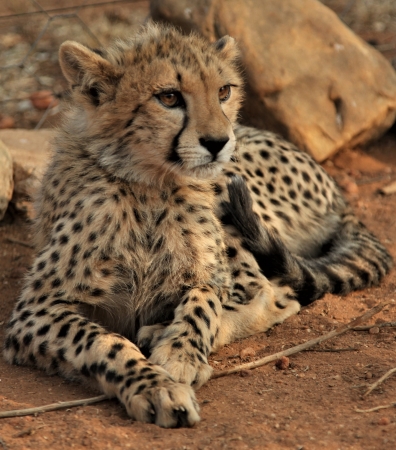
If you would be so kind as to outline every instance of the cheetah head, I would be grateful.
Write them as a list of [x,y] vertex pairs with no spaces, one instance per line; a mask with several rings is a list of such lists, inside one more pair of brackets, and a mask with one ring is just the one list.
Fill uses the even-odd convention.
[[139,34],[129,41],[117,42],[110,49],[103,51],[91,50],[79,43],[67,41],[60,47],[60,64],[72,90],[72,99],[64,127],[68,139],[76,139],[76,147],[83,147],[101,166],[117,176],[130,181],[154,183],[169,176],[211,178],[217,175],[224,164],[230,160],[235,148],[233,125],[236,119],[242,96],[242,82],[238,67],[238,52],[234,39],[226,36],[212,44],[193,34],[186,37],[173,28],[151,24],[143,28]]

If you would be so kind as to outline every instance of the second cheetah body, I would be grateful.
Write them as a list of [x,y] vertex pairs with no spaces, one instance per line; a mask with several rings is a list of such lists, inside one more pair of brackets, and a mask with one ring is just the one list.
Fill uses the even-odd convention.
[[[37,255],[9,324],[5,346],[6,360],[18,364],[30,364],[67,376],[94,379],[105,394],[118,397],[133,418],[167,427],[193,424],[200,419],[192,386],[199,387],[212,375],[207,355],[227,342],[265,330],[299,311],[300,305],[308,303],[328,292],[345,292],[378,282],[391,266],[390,257],[374,237],[353,216],[332,179],[310,157],[271,133],[235,125],[241,94],[241,81],[237,66],[237,52],[233,39],[226,37],[211,45],[195,36],[183,36],[172,29],[150,25],[130,43],[119,43],[108,52],[95,52],[75,43],[64,43],[60,55],[61,66],[72,88],[72,102],[56,143],[56,152],[45,176],[37,206],[36,237]],[[152,354],[147,360],[138,347]]]

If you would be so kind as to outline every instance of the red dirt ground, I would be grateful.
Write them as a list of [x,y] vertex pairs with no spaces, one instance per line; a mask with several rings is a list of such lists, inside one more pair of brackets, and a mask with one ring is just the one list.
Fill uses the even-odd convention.
[[[273,363],[254,370],[209,381],[197,394],[201,409],[201,422],[192,429],[163,430],[155,426],[133,422],[115,400],[28,417],[0,419],[0,449],[67,449],[71,448],[120,449],[264,449],[377,449],[396,449],[396,409],[392,408],[370,413],[357,413],[354,408],[366,409],[396,401],[396,376],[392,376],[366,398],[362,396],[367,387],[396,364],[396,328],[380,328],[378,333],[353,331],[320,345],[317,349],[333,351],[307,351],[290,357],[291,366],[285,370],[277,370]],[[270,331],[229,345],[210,358],[215,371],[241,364],[240,351],[252,347],[257,353],[244,360],[249,361],[268,355],[318,336],[348,322],[379,302],[389,300],[389,305],[370,322],[396,321],[396,272],[394,269],[380,286],[341,297],[329,295]],[[382,196],[377,189],[396,179],[396,135],[389,134],[365,151],[347,151],[324,165],[350,193],[349,198],[359,217],[380,237],[396,259],[396,224],[395,217],[396,195]],[[0,411],[23,408],[98,395],[88,388],[30,368],[9,366],[0,357]],[[5,325],[22,284],[21,278],[32,260],[32,250],[14,241],[30,242],[29,226],[21,218],[8,216],[0,225],[0,342],[3,342]]]

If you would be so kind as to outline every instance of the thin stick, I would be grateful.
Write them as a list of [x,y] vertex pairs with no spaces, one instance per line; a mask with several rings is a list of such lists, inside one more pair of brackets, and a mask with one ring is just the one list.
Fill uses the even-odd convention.
[[394,402],[387,405],[383,405],[371,408],[366,410],[362,410],[355,408],[355,411],[360,413],[364,413],[376,411],[382,409],[390,408],[392,407],[396,407],[396,402]]
[[319,349],[315,349],[309,348],[304,351],[319,352],[339,352],[352,351],[356,351],[360,349],[352,347],[348,347],[346,348],[338,348],[330,349],[332,348]]
[[396,372],[396,366],[395,368],[391,369],[387,372],[379,379],[369,387],[369,389],[365,392],[363,396],[366,396],[376,388],[386,379],[391,375]]
[[38,413],[46,412],[72,407],[79,406],[83,406],[91,404],[96,403],[109,399],[109,397],[105,395],[102,395],[94,397],[72,401],[62,402],[56,403],[43,406],[24,409],[15,410],[0,412],[0,418],[18,417],[22,416],[31,415]]
[[383,322],[385,323],[375,324],[371,325],[354,327],[352,330],[355,331],[366,331],[371,329],[372,328],[376,327],[380,328],[387,327],[396,327],[396,322]]
[[313,339],[304,343],[272,355],[270,355],[255,361],[239,365],[227,370],[219,371],[214,372],[211,378],[217,378],[229,375],[243,370],[256,368],[277,360],[284,356],[288,356],[300,352],[329,339],[342,334],[350,330],[354,327],[369,319],[380,312],[383,308],[389,304],[389,302],[384,302],[372,308],[362,315],[350,322],[322,336]]
[[6,240],[7,242],[16,244],[30,248],[34,249],[34,245],[26,242],[11,238],[6,238]]

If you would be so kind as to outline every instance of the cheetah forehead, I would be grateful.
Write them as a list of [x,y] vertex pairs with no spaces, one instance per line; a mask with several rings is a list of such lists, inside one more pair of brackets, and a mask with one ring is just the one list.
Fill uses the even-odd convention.
[[127,40],[117,40],[108,50],[100,51],[100,55],[110,62],[115,67],[123,72],[128,71],[138,72],[143,76],[157,65],[161,66],[161,70],[169,70],[176,73],[178,78],[184,73],[192,75],[203,80],[209,78],[216,72],[224,77],[227,83],[241,85],[239,65],[239,51],[234,39],[226,35],[214,43],[210,43],[195,33],[188,35],[183,35],[173,27],[154,24],[151,24],[142,28],[139,33]]

